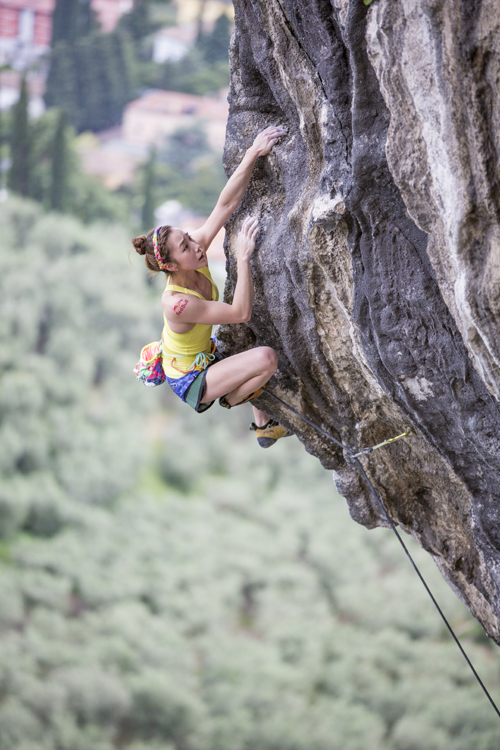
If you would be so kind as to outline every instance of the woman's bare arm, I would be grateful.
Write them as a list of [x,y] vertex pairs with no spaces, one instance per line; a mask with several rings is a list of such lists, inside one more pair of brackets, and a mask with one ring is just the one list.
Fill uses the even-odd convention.
[[242,160],[222,191],[214,209],[204,225],[193,233],[193,238],[200,244],[203,249],[207,250],[213,239],[242,200],[250,180],[256,160],[261,156],[266,155],[283,135],[287,132],[284,128],[271,126],[257,135],[252,145],[246,152]]

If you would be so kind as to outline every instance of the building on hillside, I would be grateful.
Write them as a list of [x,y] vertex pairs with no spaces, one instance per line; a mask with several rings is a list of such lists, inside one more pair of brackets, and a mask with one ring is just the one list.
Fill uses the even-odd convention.
[[0,64],[11,64],[21,67],[26,67],[50,47],[52,28],[52,16],[55,6],[55,0],[0,0]]
[[84,133],[77,138],[77,150],[83,170],[87,173],[97,177],[107,189],[113,191],[123,186],[132,184],[137,170],[147,157],[147,149],[141,149],[138,154],[121,141],[119,129],[115,132],[107,131],[106,136],[99,138],[93,133]]
[[[52,18],[57,0],[0,0],[0,64],[8,64],[22,69],[27,67],[49,49],[52,35]],[[96,12],[103,31],[107,33],[114,29],[122,15],[132,10],[133,0],[91,0],[91,6]]]
[[189,126],[200,120],[205,127],[209,143],[214,149],[221,151],[224,145],[226,124],[228,114],[227,91],[221,92],[219,97],[200,96],[178,92],[159,90],[150,90],[138,99],[128,104],[124,110],[122,132],[123,139],[132,143],[147,145],[160,145],[168,135],[180,128]]

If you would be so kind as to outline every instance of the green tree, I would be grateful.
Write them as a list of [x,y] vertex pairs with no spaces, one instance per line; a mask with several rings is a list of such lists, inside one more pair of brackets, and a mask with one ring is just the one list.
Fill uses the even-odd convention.
[[99,130],[105,128],[107,123],[107,96],[108,92],[104,90],[103,85],[104,74],[102,68],[101,52],[96,35],[90,35],[78,40],[74,47],[73,52],[77,74],[77,82],[80,104],[76,119],[73,123],[78,131],[89,130]]
[[142,227],[146,232],[153,227],[155,220],[154,211],[156,207],[156,150],[152,149],[148,160],[143,169],[144,189],[144,198],[142,207],[141,218]]
[[80,0],[57,0],[52,19],[52,34],[51,45],[53,49],[60,41],[74,42],[77,36],[78,26],[78,18],[80,6]]
[[155,25],[151,17],[151,4],[150,0],[135,0],[132,10],[120,18],[119,26],[127,31],[135,42],[139,41],[150,34],[155,30]]
[[201,95],[215,92],[229,85],[229,67],[227,59],[209,66],[201,52],[196,46],[188,52],[179,62],[168,61],[155,68],[154,75],[152,82],[155,86],[169,90],[180,91]]
[[95,36],[96,52],[100,67],[100,87],[102,98],[101,108],[107,127],[120,121],[123,108],[133,97],[135,92],[134,79],[133,50],[129,39],[121,29],[107,35],[100,34]]
[[62,212],[67,211],[69,204],[70,161],[69,144],[69,137],[67,125],[67,120],[65,112],[61,111],[59,115],[52,148],[51,181],[49,197],[49,204],[51,209]]
[[133,99],[135,95],[137,83],[136,78],[136,64],[134,48],[129,36],[121,28],[117,28],[110,36],[110,42],[112,49],[113,58],[120,74],[116,78],[116,95],[118,103],[118,107],[121,108]]
[[80,98],[77,83],[77,73],[75,65],[75,58],[72,45],[65,41],[60,41],[53,48],[51,54],[51,62],[44,96],[44,100],[47,107],[61,107],[65,109],[73,124],[76,124],[80,108]]
[[161,161],[169,164],[183,174],[193,174],[194,163],[202,157],[212,156],[213,152],[209,146],[205,129],[199,123],[185,128],[180,128],[174,131],[168,138],[165,145],[160,151],[159,156]]
[[198,38],[196,46],[202,54],[208,64],[211,65],[220,61],[227,61],[231,32],[231,23],[227,15],[223,12],[217,19],[211,33],[201,33]]
[[[77,216],[86,223],[98,220],[116,222],[127,224],[128,213],[125,198],[107,191],[97,179],[83,172],[77,151],[74,130],[71,125],[66,125],[63,139],[56,133],[61,127],[61,110],[52,107],[39,118],[31,123],[31,149],[30,196],[49,210],[53,204],[53,189],[57,190],[54,184],[54,170],[67,174],[64,179],[65,191],[62,197],[62,210]],[[58,149],[64,147],[64,154]],[[61,158],[66,166],[60,163]]]
[[168,197],[173,197],[180,201],[183,205],[190,208],[200,215],[207,215],[211,212],[217,201],[221,191],[226,183],[226,178],[221,165],[213,162],[201,166],[190,176],[186,178],[180,175],[172,181],[170,189],[176,194]]
[[98,130],[110,127],[119,122],[123,108],[134,96],[135,88],[135,65],[133,48],[123,31],[118,30],[110,34],[93,33],[78,37],[74,43],[60,42],[54,47],[45,97],[45,101],[48,107],[56,106],[65,109],[69,121],[78,131],[87,130]]
[[[76,501],[107,505],[125,488],[137,469],[135,454],[141,454],[132,433],[120,435],[125,426],[118,402],[112,394],[121,380],[124,399],[130,386],[130,397],[142,398],[133,379],[127,376],[126,359],[132,360],[142,338],[133,333],[141,325],[134,297],[141,297],[140,284],[127,302],[119,289],[130,273],[117,270],[116,258],[110,257],[109,248],[118,236],[122,248],[127,247],[127,238],[115,229],[85,229],[73,218],[45,212],[40,206],[11,199],[2,205],[2,242],[0,246],[2,342],[0,349],[0,441],[2,445],[0,505],[0,536],[6,537],[14,531],[14,523],[49,528],[50,518],[70,496]],[[114,467],[110,464],[115,442],[123,453]],[[103,408],[95,409],[97,393],[103,397]],[[45,523],[41,519],[41,505],[46,509]],[[122,280],[114,291],[113,286],[119,276]],[[15,264],[9,261],[15,247]],[[128,348],[130,353],[119,363]]]
[[53,49],[59,42],[64,41],[71,44],[78,38],[85,35],[98,28],[98,24],[96,15],[92,9],[90,0],[56,0],[56,3],[52,19],[52,34],[51,45]]
[[8,187],[14,192],[26,197],[30,195],[31,185],[31,153],[32,149],[31,130],[28,111],[28,91],[25,75],[22,80],[19,100],[13,108],[11,143],[11,164],[8,177]]
[[169,136],[163,148],[159,150],[155,181],[157,188],[157,204],[168,198],[177,199],[185,206],[202,215],[208,215],[215,205],[221,191],[226,183],[226,178],[218,157],[214,153],[208,143],[205,131],[200,123],[191,127],[177,130]]

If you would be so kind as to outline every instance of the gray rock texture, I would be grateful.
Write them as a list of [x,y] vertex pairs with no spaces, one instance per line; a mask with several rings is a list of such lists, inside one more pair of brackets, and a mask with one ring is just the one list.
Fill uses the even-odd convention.
[[[227,352],[267,343],[279,352],[280,370],[271,383],[274,392],[351,448],[373,445],[411,426],[417,434],[361,459],[393,519],[432,555],[443,575],[492,638],[500,643],[500,228],[499,180],[500,128],[500,15],[496,0],[376,0],[367,8],[361,0],[235,0],[236,26],[231,52],[230,114],[224,166],[230,174],[259,130],[273,123],[288,127],[288,134],[269,156],[260,159],[243,204],[227,226],[228,300],[234,287],[237,232],[245,215],[258,215],[262,229],[253,262],[256,298],[251,322],[219,332]],[[307,449],[335,472],[337,488],[346,497],[353,519],[370,528],[386,523],[368,490],[340,449],[264,395],[258,404],[295,431]]]

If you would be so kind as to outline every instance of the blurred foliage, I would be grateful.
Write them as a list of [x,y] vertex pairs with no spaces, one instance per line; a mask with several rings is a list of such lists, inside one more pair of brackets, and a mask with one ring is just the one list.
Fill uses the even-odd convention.
[[54,47],[59,41],[65,41],[71,44],[81,37],[99,28],[97,15],[91,7],[91,0],[56,0],[55,6],[52,18],[52,31],[51,46]]
[[112,127],[120,122],[124,106],[135,97],[137,88],[135,65],[135,49],[130,39],[123,30],[118,29],[111,33],[93,32],[80,37],[72,43],[68,41],[57,41],[51,52],[51,62],[44,99],[47,107],[58,107],[64,109],[70,122],[78,132],[85,130],[97,131]]
[[[130,342],[139,347],[146,328],[140,306],[141,281],[132,278],[125,264],[116,264],[115,243],[128,244],[119,228],[83,227],[74,220],[53,214],[45,215],[37,204],[11,199],[0,206],[2,233],[0,244],[1,322],[0,368],[0,424],[2,485],[0,491],[0,537],[8,538],[20,528],[48,537],[57,531],[73,507],[68,500],[78,503],[110,504],[133,479],[142,454],[128,430],[129,420],[122,412],[124,400],[132,399],[134,382],[130,382]],[[117,377],[126,385],[123,392],[117,390]]]
[[200,32],[193,48],[179,61],[170,61],[144,69],[146,77],[144,83],[156,87],[174,91],[181,91],[192,94],[201,95],[214,93],[229,85],[228,51],[231,31],[231,23],[224,12],[216,21],[213,30],[209,32]]
[[196,46],[208,64],[212,65],[218,62],[227,62],[228,54],[228,50],[231,34],[231,22],[226,14],[222,13],[215,22],[213,30],[209,33],[201,31],[198,38]]
[[10,148],[11,162],[7,182],[9,189],[25,197],[30,195],[30,184],[32,156],[32,143],[28,113],[28,94],[26,76],[22,77],[19,99],[13,107],[11,116]]
[[139,42],[145,37],[153,33],[156,29],[156,25],[151,14],[151,8],[152,4],[151,0],[135,0],[131,11],[120,18],[119,27],[127,31],[135,42]]
[[209,65],[196,45],[180,61],[170,61],[157,65],[146,70],[148,77],[145,82],[151,86],[172,91],[180,91],[197,95],[202,95],[214,93],[229,85],[229,67],[227,59]]
[[[0,750],[400,750],[497,750],[500,739],[498,721],[389,530],[368,531],[352,522],[326,471],[292,437],[263,452],[248,429],[250,408],[194,414],[166,388],[141,389],[131,372],[140,347],[158,335],[161,324],[160,291],[146,285],[140,261],[131,269],[126,262],[127,240],[116,227],[82,226],[69,217],[47,214],[31,202],[11,199],[0,206],[3,233],[0,243],[0,472]],[[465,646],[497,702],[500,697],[499,655],[441,579],[430,558],[410,539],[411,550],[455,628],[469,630]]]
[[135,205],[140,206],[142,230],[150,229],[154,223],[152,209],[167,200],[174,199],[200,215],[210,215],[227,180],[218,155],[212,149],[208,143],[202,122],[189,127],[180,128],[165,140],[163,147],[150,152],[150,158],[139,172],[129,200]]
[[[12,162],[8,177],[8,185],[13,192],[36,200],[48,210],[53,209],[72,214],[87,223],[94,221],[118,221],[128,224],[128,203],[121,197],[106,190],[97,179],[83,172],[75,147],[75,133],[73,128],[66,123],[66,116],[63,110],[52,108],[36,120],[27,121],[27,102],[21,99],[9,116],[7,131],[10,135],[10,147]],[[24,132],[22,145],[18,127],[19,109],[22,105],[25,109],[27,128]],[[15,155],[21,150],[26,158],[19,159]]]
[[[54,41],[45,99],[49,109],[45,116],[30,126],[29,153],[26,182],[28,189],[18,192],[41,202],[48,208],[73,214],[87,222],[98,220],[131,222],[138,232],[153,225],[154,207],[169,199],[179,200],[183,205],[201,215],[209,215],[227,181],[219,159],[208,146],[202,123],[174,133],[158,153],[151,152],[148,161],[138,171],[136,185],[122,187],[114,193],[105,190],[97,180],[83,175],[73,150],[74,132],[70,127],[63,130],[61,114],[55,115],[56,108],[64,112],[69,123],[77,132],[108,128],[119,122],[124,107],[143,87],[154,86],[199,94],[213,93],[229,84],[228,51],[231,24],[226,14],[219,16],[211,32],[200,32],[196,44],[181,61],[159,65],[151,61],[152,37],[159,24],[174,18],[171,4],[141,0],[132,11],[121,18],[118,28],[112,34],[103,34],[96,30],[95,19],[85,23],[80,19],[88,16],[88,9],[71,0],[59,0],[60,23]],[[67,189],[61,188],[66,180]]]
[[155,225],[155,216],[154,212],[157,204],[155,198],[157,184],[156,173],[156,150],[152,148],[148,159],[143,168],[142,177],[142,187],[143,201],[141,215],[141,226],[146,232]]

